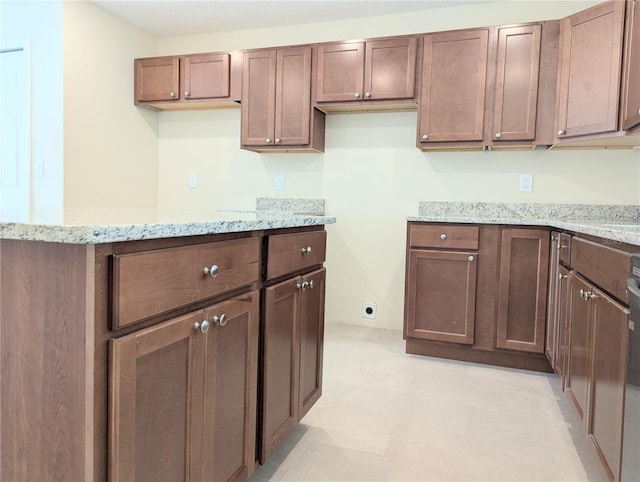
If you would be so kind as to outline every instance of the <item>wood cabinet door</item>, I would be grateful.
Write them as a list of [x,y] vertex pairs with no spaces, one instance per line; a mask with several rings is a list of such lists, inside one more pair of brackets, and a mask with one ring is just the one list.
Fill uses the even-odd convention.
[[183,68],[181,68],[183,95],[185,100],[192,99],[223,98],[230,96],[230,54],[226,53],[212,54],[192,55],[181,58]]
[[640,0],[632,0],[627,2],[627,7],[626,36],[625,47],[623,88],[622,113],[622,129],[628,130],[640,124]]
[[241,141],[242,145],[258,146],[273,145],[275,129],[275,90],[276,68],[276,50],[249,52],[244,52],[242,101],[241,112]]
[[361,100],[363,99],[365,44],[361,42],[349,42],[345,43],[318,45],[317,50],[317,57],[316,102],[335,102]]
[[477,252],[432,251],[428,250],[409,250],[409,257],[407,287],[406,337],[452,342],[470,345],[474,342],[475,308],[477,268]]
[[582,293],[589,291],[592,287],[572,271],[569,275],[569,328],[570,334],[568,367],[566,377],[566,394],[573,404],[580,419],[585,422],[588,411],[589,395],[590,357],[591,315],[590,304],[583,299]]
[[260,429],[260,445],[259,456],[260,462],[264,463],[287,436],[298,421],[299,359],[299,322],[301,287],[300,277],[295,277],[264,289],[262,334],[262,378],[262,399],[259,413],[261,418]]
[[274,143],[278,145],[308,145],[310,141],[311,83],[311,47],[281,49],[277,51],[276,70],[275,113],[275,136]]
[[588,299],[584,303],[591,305],[592,315],[592,368],[590,392],[590,407],[587,428],[587,434],[595,447],[597,455],[604,467],[610,480],[620,481],[625,386],[627,367],[628,337],[628,310],[598,289],[592,289],[584,296]]
[[219,482],[246,480],[252,474],[255,463],[257,376],[259,325],[259,292],[255,291],[218,304],[204,310],[211,327],[208,332],[207,349],[204,430],[204,445],[207,449],[204,458],[204,480]]
[[322,388],[322,376],[323,358],[325,290],[326,270],[322,268],[309,274],[302,276],[302,288],[300,326],[300,374],[298,419],[302,418],[321,396]]
[[521,140],[533,140],[535,135],[538,89],[538,77],[540,60],[541,34],[542,27],[538,24],[518,27],[498,28],[496,79],[492,137],[496,141]]
[[176,481],[203,480],[201,461],[205,453],[203,443],[205,354],[207,335],[194,328],[194,323],[202,323],[205,319],[204,311],[199,310],[110,341],[109,388],[109,478],[113,481]]
[[488,29],[479,29],[424,35],[422,90],[419,108],[418,136],[422,143],[450,141],[481,141],[483,137],[485,95],[488,46]]
[[179,77],[179,57],[161,57],[159,58],[135,59],[135,98],[136,102],[172,100],[177,100],[180,98]]
[[547,322],[545,342],[545,354],[552,368],[556,371],[557,350],[558,340],[558,306],[559,300],[558,296],[559,284],[559,255],[558,250],[559,236],[559,232],[551,232],[549,264],[548,289],[547,312]]
[[566,383],[569,355],[570,336],[569,315],[569,304],[570,300],[569,285],[569,278],[568,280],[569,271],[566,267],[560,266],[558,275],[556,316],[558,328],[557,329],[558,336],[556,346],[556,362],[554,368],[557,375],[561,377],[562,387],[564,391]]
[[497,347],[501,348],[534,353],[544,353],[546,320],[547,283],[549,259],[549,231],[542,229],[505,228],[502,233],[502,241],[500,265],[497,331]]
[[413,37],[399,37],[395,39],[374,41],[367,42],[365,50],[364,85],[364,98],[374,100],[397,99],[413,98],[415,94],[415,72],[417,39]]
[[561,24],[559,85],[557,114],[558,138],[601,133],[617,130],[621,66],[623,29],[625,2],[619,1],[612,1],[602,3],[564,19]]

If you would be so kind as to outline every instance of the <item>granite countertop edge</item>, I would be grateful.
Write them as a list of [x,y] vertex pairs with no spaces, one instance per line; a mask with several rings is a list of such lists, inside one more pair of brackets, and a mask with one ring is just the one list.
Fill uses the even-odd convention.
[[247,217],[248,212],[238,212],[236,220],[232,211],[224,212],[224,219],[215,219],[215,214],[211,220],[157,222],[122,224],[87,224],[77,225],[22,223],[0,223],[0,239],[54,242],[72,244],[95,244],[176,237],[245,232],[276,229],[334,224],[337,220],[333,216],[279,212],[255,212],[255,218]]
[[640,246],[640,224],[631,223],[625,224],[599,220],[572,220],[564,219],[516,217],[500,218],[488,216],[469,217],[459,216],[407,216],[406,221],[411,222],[481,224],[493,224],[521,226],[545,226],[603,238],[611,240]]

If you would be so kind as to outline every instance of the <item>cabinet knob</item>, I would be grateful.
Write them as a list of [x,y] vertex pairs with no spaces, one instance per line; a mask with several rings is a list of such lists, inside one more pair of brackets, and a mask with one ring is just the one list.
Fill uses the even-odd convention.
[[370,98],[371,97],[371,93],[367,91],[366,93],[365,91],[365,96],[366,98]]
[[279,144],[281,141],[281,139],[279,138],[275,138],[275,144]]
[[502,136],[503,135],[499,132],[495,134],[495,138],[498,139],[500,139]]
[[309,246],[305,248],[301,248],[301,252],[302,254],[311,255],[312,251],[312,250],[311,246]]
[[473,262],[475,259],[476,258],[472,255],[470,255],[469,257],[468,255],[468,260],[469,262]]
[[354,95],[355,98],[360,98],[360,93],[356,92]]
[[189,97],[190,95],[189,91],[185,91],[184,94],[185,97]]
[[209,329],[210,325],[208,321],[206,320],[205,320],[200,323],[201,322],[195,322],[193,326],[195,330],[199,330],[203,333],[207,333]]
[[639,107],[637,114],[638,115],[640,115],[640,109]]
[[592,292],[585,292],[585,300],[594,299],[594,298],[598,298],[598,296]]
[[300,286],[302,290],[302,291],[306,291],[306,290],[309,286],[309,282],[305,281],[300,285]]
[[440,235],[440,239],[442,240],[446,240],[447,239],[447,235],[443,233],[443,234]]
[[176,98],[176,95],[172,90],[170,93],[170,97],[174,98],[175,96]]
[[558,277],[559,280],[562,280],[567,278],[567,275],[559,274]]
[[266,138],[265,141],[267,144],[271,143],[271,139],[270,138]]
[[585,295],[585,291],[582,289],[579,290],[579,295],[581,299],[585,299],[584,296]]
[[204,267],[203,270],[203,274],[206,275],[210,275],[214,279],[217,275],[219,270],[218,266],[214,264],[210,267]]
[[422,140],[428,140],[428,136],[429,135],[426,134],[422,135]]
[[559,131],[558,129],[557,135],[560,136],[564,135],[565,133],[566,132],[562,129],[560,129]]
[[226,314],[221,314],[223,315],[213,317],[213,323],[221,327],[223,327],[227,324],[228,320]]

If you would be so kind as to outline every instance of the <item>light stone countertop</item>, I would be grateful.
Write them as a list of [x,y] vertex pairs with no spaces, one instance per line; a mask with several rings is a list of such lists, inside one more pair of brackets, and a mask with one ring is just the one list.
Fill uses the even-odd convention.
[[466,223],[473,224],[494,224],[530,226],[545,226],[583,234],[596,236],[611,240],[640,246],[640,206],[571,204],[523,204],[458,202],[454,203],[440,202],[420,202],[418,216],[408,216],[406,221],[419,222]]
[[336,217],[304,213],[300,214],[288,211],[273,211],[251,210],[243,211],[219,210],[205,216],[185,213],[163,213],[153,212],[139,213],[134,216],[101,215],[75,219],[71,222],[58,224],[16,223],[0,222],[0,239],[28,240],[75,244],[93,244],[174,237],[241,232],[332,224],[336,222]]

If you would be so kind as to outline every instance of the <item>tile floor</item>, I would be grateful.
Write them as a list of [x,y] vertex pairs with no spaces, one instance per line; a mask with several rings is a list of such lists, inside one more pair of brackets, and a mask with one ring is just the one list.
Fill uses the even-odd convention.
[[401,332],[330,323],[326,327],[323,395],[269,462],[256,470],[250,482],[276,481],[597,481],[603,478],[591,456],[581,431],[556,378],[552,375],[409,355],[405,354]]

